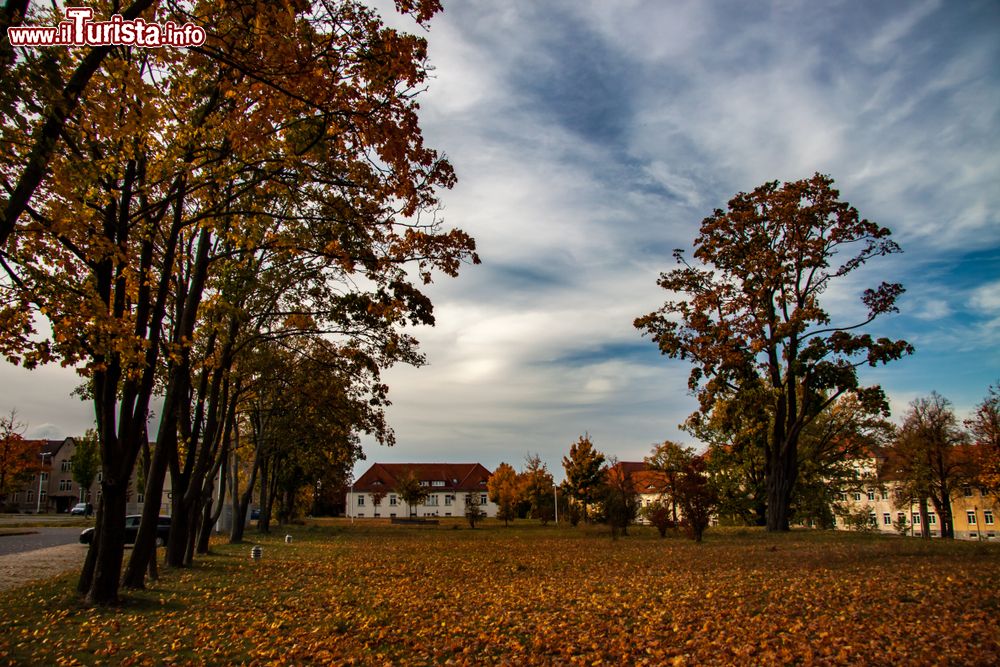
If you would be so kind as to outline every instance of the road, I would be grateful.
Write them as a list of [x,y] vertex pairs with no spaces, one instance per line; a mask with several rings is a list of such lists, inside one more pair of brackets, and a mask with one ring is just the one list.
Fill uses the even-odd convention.
[[78,539],[82,529],[78,527],[35,527],[31,528],[17,529],[33,533],[25,535],[0,535],[0,556],[26,552],[62,545],[78,543]]

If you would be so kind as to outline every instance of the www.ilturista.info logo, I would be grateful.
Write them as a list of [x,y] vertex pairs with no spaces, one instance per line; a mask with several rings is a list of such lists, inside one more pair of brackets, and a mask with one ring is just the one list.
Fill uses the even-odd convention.
[[125,19],[119,14],[112,15],[109,21],[93,21],[93,8],[68,7],[64,10],[66,18],[56,26],[27,26],[9,27],[7,31],[10,44],[14,46],[42,47],[47,46],[84,46],[119,45],[151,48],[167,46],[176,47],[200,46],[205,43],[206,31],[201,27],[189,22],[180,27],[171,20],[163,24],[145,22],[142,18]]

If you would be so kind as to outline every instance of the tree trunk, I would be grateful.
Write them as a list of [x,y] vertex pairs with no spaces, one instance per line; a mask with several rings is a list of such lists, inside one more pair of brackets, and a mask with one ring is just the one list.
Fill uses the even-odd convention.
[[101,510],[97,518],[97,524],[91,549],[96,551],[92,578],[86,596],[86,603],[98,605],[110,605],[118,602],[118,589],[124,552],[124,535],[127,504],[127,475],[123,481],[119,478],[109,478],[105,476],[101,484],[102,494]]
[[921,539],[930,539],[929,514],[927,500],[925,497],[918,500],[918,511],[921,522]]
[[168,390],[164,403],[164,412],[146,481],[144,506],[139,530],[124,577],[124,585],[131,588],[140,589],[145,586],[145,576],[151,561],[155,563],[156,553],[157,527],[166,473],[169,461],[177,446],[176,419],[176,391]]
[[791,499],[797,470],[797,443],[793,441],[787,447],[775,446],[769,461],[769,468],[767,478],[767,532],[789,531],[790,527]]

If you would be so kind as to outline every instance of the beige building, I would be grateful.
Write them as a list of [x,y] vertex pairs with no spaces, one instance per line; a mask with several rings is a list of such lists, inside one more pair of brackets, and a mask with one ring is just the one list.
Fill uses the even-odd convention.
[[[24,513],[66,513],[79,502],[91,502],[95,509],[100,498],[100,471],[90,489],[82,489],[72,477],[72,458],[76,451],[76,442],[74,438],[68,437],[62,440],[31,440],[42,469],[33,475],[33,479],[19,490],[9,495],[7,502],[8,509]],[[134,470],[130,483],[126,514],[140,514],[145,504],[144,490],[137,482],[138,470]],[[171,486],[168,472],[161,501],[160,515],[169,515]]]
[[[854,464],[859,482],[854,489],[840,493],[835,511],[837,530],[856,529],[859,521],[867,515],[867,529],[889,534],[921,535],[922,524],[918,503],[910,503],[900,506],[894,492],[899,485],[885,471],[879,469],[884,460],[873,458],[857,460]],[[987,540],[1000,539],[1000,525],[998,519],[1000,504],[996,498],[984,493],[972,484],[956,485],[951,498],[952,525],[956,539]],[[941,535],[941,519],[929,501],[927,519],[930,536],[937,537]]]

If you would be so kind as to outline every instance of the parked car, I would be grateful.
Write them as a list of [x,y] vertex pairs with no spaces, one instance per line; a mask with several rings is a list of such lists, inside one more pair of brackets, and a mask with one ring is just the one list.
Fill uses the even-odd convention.
[[89,516],[91,512],[91,508],[88,503],[79,503],[69,510],[70,515]]
[[[137,536],[141,519],[141,515],[129,515],[126,517],[125,530],[125,544],[134,544]],[[157,546],[161,546],[165,545],[169,534],[171,520],[169,516],[159,516],[156,531],[156,542]],[[93,527],[85,529],[80,535],[79,541],[84,544],[89,544],[93,541],[93,537],[95,529]]]

